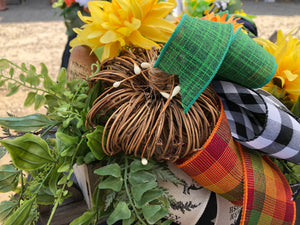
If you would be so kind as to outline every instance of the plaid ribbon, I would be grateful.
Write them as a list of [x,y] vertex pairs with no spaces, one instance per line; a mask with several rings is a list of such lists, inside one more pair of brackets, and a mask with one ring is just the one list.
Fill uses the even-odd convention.
[[273,157],[284,159],[297,164],[300,164],[300,123],[289,111],[285,106],[269,93],[261,89],[253,90],[232,82],[220,81],[213,81],[212,85],[221,98],[223,103],[225,112],[231,129],[232,135],[237,141],[247,148],[252,149],[259,150]]
[[234,141],[231,135],[230,128],[223,107],[219,120],[208,140],[198,152],[189,158],[178,161],[177,166],[182,169],[190,176],[201,185],[212,191],[213,191],[236,204],[243,204],[241,221],[241,225],[255,224],[286,225],[295,223],[295,204],[292,199],[292,193],[286,179],[277,166],[272,163],[267,156],[262,157],[257,151],[250,151],[242,147],[239,143]]

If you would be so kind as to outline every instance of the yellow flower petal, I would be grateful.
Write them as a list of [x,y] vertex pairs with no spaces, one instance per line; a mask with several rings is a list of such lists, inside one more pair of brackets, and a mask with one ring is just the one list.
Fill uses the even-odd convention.
[[143,25],[150,27],[154,27],[154,28],[169,32],[171,32],[171,33],[175,30],[176,26],[173,24],[163,19],[159,18],[148,17],[147,19],[143,20]]
[[150,49],[155,46],[156,47],[160,47],[156,43],[144,37],[139,33],[141,32],[135,31],[129,36],[130,41],[132,44],[145,49]]
[[124,0],[116,0],[116,4],[117,2],[121,8],[126,11],[129,11],[130,7],[130,3],[128,1]]
[[292,37],[291,32],[286,35],[284,35],[280,29],[277,34],[277,42],[273,43],[267,40],[259,39],[255,39],[255,41],[263,46],[268,52],[274,56],[277,64],[277,69],[274,77],[272,80],[275,82],[280,80],[283,89],[285,93],[291,100],[296,101],[300,93],[300,40],[296,38]]
[[[287,70],[283,71],[284,75],[285,74],[288,81],[293,81],[299,76],[297,74],[293,74],[291,71]],[[300,90],[300,87],[299,88]]]
[[72,43],[71,47],[75,47],[77,45],[87,45],[93,50],[104,46],[104,51],[102,59],[109,57],[118,55],[121,47],[127,45],[133,45],[148,49],[154,46],[159,48],[159,45],[153,41],[163,43],[167,42],[170,36],[175,29],[175,25],[163,18],[169,14],[176,5],[176,0],[169,0],[166,2],[156,2],[159,0],[112,0],[111,2],[105,1],[89,1],[88,5],[91,16],[89,17],[79,16],[86,24],[79,29],[75,29],[77,36]]
[[116,31],[124,36],[129,36],[132,31],[133,30],[126,28],[128,27],[120,27],[122,28],[118,28]]
[[128,21],[124,21],[124,25],[125,25],[130,29],[133,31],[133,30],[137,30],[141,25],[141,21],[139,19],[133,18],[132,17],[132,21],[131,23]]
[[80,19],[85,23],[89,23],[92,22],[91,17],[87,16],[83,16],[80,10],[79,12],[78,10],[77,14]]
[[109,30],[108,31],[104,33],[104,35],[100,38],[100,42],[104,44],[111,43],[117,41],[119,38],[120,40],[120,34],[119,36],[116,32]]
[[168,32],[161,31],[155,28],[146,26],[142,26],[139,30],[144,36],[154,41],[162,43],[166,43],[169,39],[170,38],[172,33]]
[[176,2],[172,2],[170,1],[168,2],[160,2],[152,9],[150,14],[149,15],[149,16],[154,17],[158,17],[163,18],[167,16],[176,6]]
[[90,39],[98,37],[102,35],[104,33],[100,31],[96,31],[94,32],[93,32],[89,34],[88,33],[87,39]]
[[130,5],[131,3],[132,10],[134,17],[138,19],[142,19],[143,15],[143,12],[140,6],[137,2],[136,0],[130,0]]

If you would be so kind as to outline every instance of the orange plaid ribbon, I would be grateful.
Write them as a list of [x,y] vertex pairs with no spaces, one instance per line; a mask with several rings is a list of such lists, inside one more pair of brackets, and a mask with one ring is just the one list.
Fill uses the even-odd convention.
[[236,142],[232,138],[229,125],[220,100],[221,108],[221,114],[217,124],[209,138],[200,150],[195,154],[189,158],[178,161],[177,166],[182,169],[197,182],[204,187],[222,196],[234,204],[243,206],[241,221],[241,225],[253,224],[272,225],[285,225],[294,224],[296,215],[295,210],[295,204],[292,198],[292,193],[289,185],[284,176],[275,164],[266,156],[262,157],[257,151],[250,150],[243,148]]

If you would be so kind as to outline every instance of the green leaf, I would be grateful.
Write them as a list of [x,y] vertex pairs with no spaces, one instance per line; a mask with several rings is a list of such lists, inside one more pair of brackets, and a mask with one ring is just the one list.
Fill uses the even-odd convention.
[[0,221],[3,221],[11,214],[18,204],[17,202],[7,201],[2,201],[0,204]]
[[62,68],[57,78],[58,83],[61,84],[65,85],[67,81],[67,77],[66,70],[65,68]]
[[35,101],[35,97],[37,93],[35,92],[29,92],[27,95],[27,97],[24,102],[24,106],[27,107],[32,105]]
[[147,220],[151,219],[151,217],[155,216],[155,214],[159,212],[159,209],[160,211],[162,207],[159,205],[148,205],[142,208],[143,212],[143,214],[146,220],[149,221]]
[[0,87],[1,87],[5,84],[6,80],[1,80],[0,83]]
[[49,187],[50,191],[54,194],[56,193],[58,186],[57,184],[59,177],[60,179],[61,173],[57,172],[58,168],[57,166],[51,173],[50,175],[49,182]]
[[44,78],[43,85],[45,89],[49,90],[55,85],[57,84],[48,76],[48,71],[47,74],[43,74],[44,76]]
[[11,78],[13,77],[14,73],[14,68],[12,66],[9,71],[9,74]]
[[24,223],[24,224],[21,225],[30,225],[34,224],[33,221],[37,218],[38,214],[37,212],[32,209]]
[[94,52],[97,57],[101,63],[102,59],[101,61],[102,57],[104,51],[104,47],[100,47],[96,49],[95,48]]
[[71,136],[59,131],[57,131],[55,135],[56,135],[57,147],[60,153],[68,149],[69,152],[71,148],[72,149],[75,150],[79,142],[79,138],[77,137]]
[[47,75],[48,77],[48,70],[45,64],[44,63],[40,63],[41,69],[41,73],[44,77],[44,79]]
[[15,85],[11,87],[9,93],[5,95],[8,97],[14,95],[19,89],[20,85],[16,86]]
[[22,72],[19,76],[19,80],[23,82],[24,84],[25,82],[26,78],[24,74]]
[[37,75],[36,72],[36,71],[35,67],[31,65],[30,68],[30,69],[27,73],[25,80],[25,82],[29,83],[30,85],[35,87],[39,85],[40,84],[40,80]]
[[9,68],[10,66],[9,62],[5,59],[1,59],[0,62],[0,70],[3,70]]
[[63,127],[66,128],[68,127],[71,122],[74,118],[75,117],[70,117],[72,116],[69,117],[63,121]]
[[101,81],[97,81],[96,85],[90,89],[88,96],[86,101],[88,106],[91,107],[92,107],[93,103],[96,99],[102,92],[102,86]]
[[66,175],[62,175],[64,176],[56,183],[59,185],[61,185],[67,183],[68,179]]
[[54,124],[54,122],[48,119],[48,117],[42,114],[38,113],[34,114],[22,117],[0,117],[0,125],[17,131],[21,131],[26,132],[35,131],[45,127],[47,127]]
[[21,67],[23,71],[27,71],[28,70],[24,62],[22,64],[21,62]]
[[52,163],[56,161],[51,157],[49,152],[49,148],[45,140],[33,134],[27,133],[21,137],[13,139],[2,140],[0,144],[4,145],[9,152],[15,166],[22,170],[28,171],[37,169],[43,167],[47,163]]
[[7,151],[4,146],[0,145],[0,159],[4,156],[6,155]]
[[83,159],[84,163],[89,164],[97,160],[95,156],[92,152],[88,152],[84,157]]
[[46,100],[45,105],[48,105],[48,112],[51,113],[55,112],[55,108],[58,107],[59,103],[58,105],[58,98],[56,96],[50,95],[46,94],[48,95],[45,95]]
[[137,171],[139,172],[131,173],[129,175],[129,182],[132,186],[133,185],[144,183],[152,182],[156,180],[156,176],[146,171]]
[[169,211],[167,208],[163,208],[161,209],[153,216],[147,219],[148,223],[151,224],[155,224],[160,220],[166,216],[168,215]]
[[299,118],[300,116],[300,96],[299,96],[296,102],[292,108],[291,111],[293,114]]
[[132,194],[134,198],[136,201],[140,201],[141,199],[143,194],[148,191],[156,187],[157,186],[157,182],[148,182],[150,183],[137,184],[132,186],[131,188]]
[[19,179],[20,171],[16,170],[14,166],[10,164],[8,164],[0,166],[0,192],[4,192],[13,191],[17,186]]
[[38,192],[37,199],[37,204],[44,205],[49,205],[53,204],[55,200],[54,195],[50,190],[49,188],[43,188]]
[[150,190],[146,192],[143,194],[141,199],[139,200],[141,201],[136,201],[136,206],[139,208],[141,208],[146,205],[152,201],[157,199],[163,195],[163,191],[159,189],[154,189],[156,190]]
[[167,181],[171,182],[175,185],[183,185],[183,182],[165,165],[167,164],[157,163],[153,169],[152,171],[154,175],[155,174],[157,178],[163,181]]
[[62,173],[63,172],[69,172],[69,171],[71,167],[71,163],[69,162],[67,163],[65,163],[61,165],[58,169],[58,172]]
[[114,191],[119,192],[121,189],[123,184],[123,180],[122,178],[118,178],[110,176],[104,180],[101,181],[98,186],[99,189],[110,189]]
[[114,210],[108,218],[107,220],[107,224],[110,225],[111,225],[120,220],[127,219],[129,219],[131,216],[131,212],[128,207],[126,203],[124,202],[119,202],[115,209]]
[[26,221],[29,216],[31,209],[35,200],[35,198],[31,198],[30,200],[26,200],[13,214],[11,214],[5,222],[4,225],[10,225],[14,224],[18,225],[25,224]]
[[86,94],[82,94],[78,95],[79,96],[75,99],[78,101],[81,101],[86,99],[88,95]]
[[83,125],[83,120],[82,119],[78,120],[78,121],[76,125],[76,126],[78,129],[82,127]]
[[82,214],[82,215],[71,222],[70,225],[90,225],[94,219],[95,215],[95,212],[86,212]]
[[97,126],[95,130],[91,133],[87,134],[86,136],[88,140],[87,144],[90,149],[98,160],[104,159],[103,158],[107,155],[103,152],[102,145],[102,141],[103,131],[104,127],[100,126]]
[[123,219],[122,224],[123,225],[132,225],[136,219],[136,217],[134,213],[131,213],[131,217],[128,219]]
[[130,165],[130,172],[132,172],[132,173],[144,170],[151,170],[149,169],[153,168],[153,165],[150,160],[147,165],[143,165],[141,162],[141,160],[139,160],[135,159]]
[[114,177],[119,178],[121,177],[121,167],[116,163],[112,163],[114,164],[110,164],[102,167],[95,170],[94,173],[101,176],[105,176],[109,175]]
[[163,225],[168,225],[172,224],[173,220],[171,219],[169,219],[160,224]]
[[36,94],[35,97],[35,102],[34,109],[36,110],[43,106],[44,104],[45,106],[46,99],[44,95]]
[[82,102],[76,102],[72,105],[75,107],[79,109],[81,109],[85,108],[86,104]]

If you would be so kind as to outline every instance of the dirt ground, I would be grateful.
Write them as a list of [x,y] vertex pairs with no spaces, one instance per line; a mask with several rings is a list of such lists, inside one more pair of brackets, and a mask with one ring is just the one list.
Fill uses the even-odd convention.
[[[0,12],[0,59],[5,58],[10,60],[19,65],[23,62],[27,65],[32,64],[39,70],[39,63],[44,62],[48,68],[50,76],[55,79],[60,69],[61,58],[67,38],[65,31],[65,27],[62,18],[52,9],[47,0],[28,0],[21,4],[14,4],[19,1],[7,0],[9,10]],[[259,37],[267,38],[271,36],[273,32],[280,29],[287,33],[296,28],[295,35],[300,39],[300,3],[292,2],[285,2],[267,3],[260,1],[249,0],[244,2],[242,9],[248,14],[257,16],[254,20],[258,28]],[[18,116],[28,115],[34,112],[33,108],[25,108],[23,105],[26,95],[26,90],[22,90],[17,94],[10,97],[4,97],[8,93],[6,87],[0,88],[0,117],[6,117],[8,112]],[[5,157],[0,160],[0,165],[6,163],[10,157]],[[0,194],[0,201],[7,198],[7,194]]]

